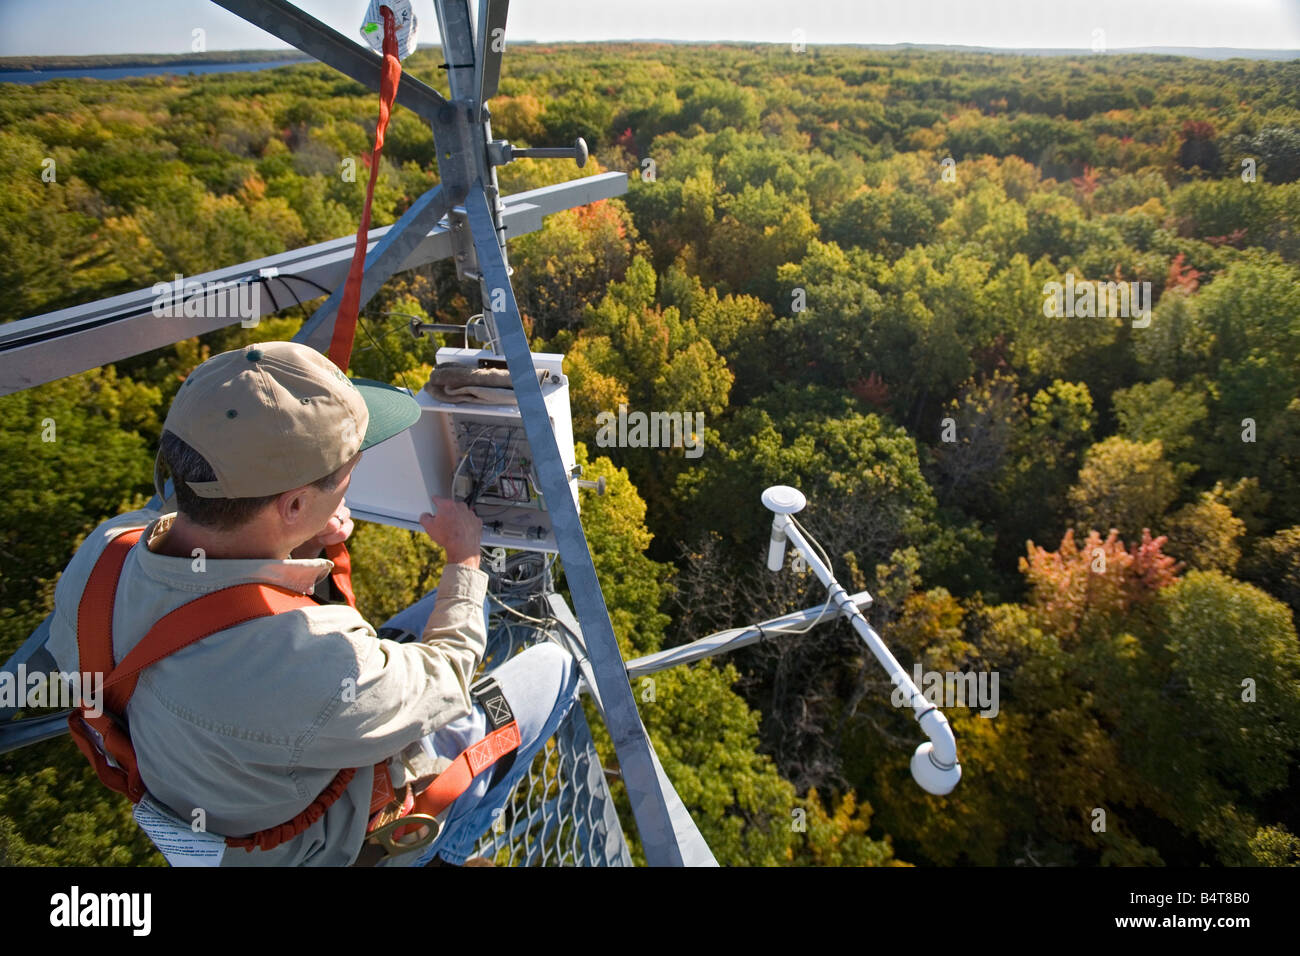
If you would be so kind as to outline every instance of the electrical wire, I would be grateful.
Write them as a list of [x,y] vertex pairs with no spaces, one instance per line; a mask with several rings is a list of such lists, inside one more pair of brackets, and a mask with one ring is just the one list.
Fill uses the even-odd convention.
[[[472,507],[484,495],[490,493],[506,502],[495,511],[479,517],[494,517],[504,513],[513,505],[531,503],[527,475],[510,475],[520,458],[521,441],[518,429],[512,426],[481,425],[476,429],[462,422],[460,442],[465,451],[453,475],[453,485],[467,466],[473,486],[465,502]],[[477,447],[485,441],[490,445],[490,450],[480,454]]]
[[[549,554],[544,558],[538,552],[520,551],[508,557],[502,570],[495,575],[496,590],[508,596],[531,590],[537,584],[543,582],[551,570],[556,558],[555,554]],[[538,565],[537,570],[523,577],[516,576],[521,572],[529,570],[529,565]]]
[[491,591],[487,591],[487,597],[505,611],[523,620],[542,627],[547,627],[552,623],[558,623],[557,619],[553,617],[549,617],[545,619],[539,619],[526,615],[507,605],[498,598]]
[[[383,347],[374,337],[369,330],[360,316],[358,316],[358,324],[366,335],[378,350],[384,358],[389,367],[390,373],[396,371],[397,366]],[[405,371],[397,372],[397,373],[411,398],[415,396],[415,391],[411,388],[407,379]]]
[[[302,313],[304,322],[309,321],[309,316],[302,301],[292,286],[286,282],[285,287],[293,297],[296,304]],[[302,278],[291,275],[286,278]]]
[[267,294],[271,299],[273,310],[276,314],[280,311],[280,307],[272,289],[270,283],[269,278],[265,277],[259,276],[259,284],[266,289]]
[[[760,631],[788,634],[802,634],[810,631],[819,624],[831,606],[831,601],[828,594],[827,600],[823,605],[819,615],[809,624],[804,628],[781,627],[760,626]],[[831,561],[813,535],[804,528],[791,514],[789,517],[791,522],[816,550],[829,571],[831,568]]]
[[290,273],[279,273],[276,278],[285,279],[296,279],[307,283],[315,288],[326,296],[332,295],[334,291],[329,289],[312,279],[308,277]]
[[829,571],[831,568],[831,562],[825,551],[820,544],[810,532],[796,519],[790,514],[790,520],[806,539],[811,543],[827,566]]
[[490,580],[488,594],[491,599],[509,613],[533,624],[545,627],[558,622],[552,615],[542,619],[534,618],[508,605],[505,600],[519,601],[530,600],[552,592],[550,573],[555,561],[555,555],[543,555],[537,552],[517,551],[507,557],[500,571],[489,570]]
[[494,456],[490,466],[493,470],[490,477],[480,475],[481,487],[486,490],[498,486],[501,478],[509,466],[506,456],[512,445],[512,439],[508,436],[506,440],[506,451],[502,451],[496,441],[495,437],[491,439]]
[[[481,426],[467,446],[465,453],[453,477],[453,489],[462,467],[468,462],[470,475],[473,484],[464,502],[472,508],[480,495],[486,488],[483,478],[474,461],[474,451],[480,442],[487,440],[495,450],[496,444],[487,434],[487,426]],[[471,434],[467,425],[465,434],[468,439]]]

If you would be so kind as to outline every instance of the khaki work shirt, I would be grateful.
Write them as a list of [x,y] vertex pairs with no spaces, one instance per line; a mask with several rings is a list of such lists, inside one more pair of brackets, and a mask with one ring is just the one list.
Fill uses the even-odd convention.
[[[350,865],[362,846],[369,813],[374,764],[387,760],[395,786],[444,770],[451,761],[427,755],[417,741],[441,726],[471,712],[470,687],[487,642],[483,606],[488,578],[482,571],[452,563],[444,569],[438,600],[419,644],[383,640],[352,606],[331,604],[313,606],[256,619],[213,634],[143,670],[126,712],[141,777],[151,794],[186,822],[202,807],[208,832],[237,837],[287,822],[309,805],[343,768],[359,768],[345,792],[314,825],[295,838],[269,851],[226,848],[222,865]],[[98,526],[85,540],[58,582],[47,648],[63,671],[78,671],[77,614],[82,592],[94,563],[117,533],[148,525],[127,558],[119,583],[112,622],[114,658],[119,663],[155,622],[178,607],[206,593],[244,583],[267,583],[309,594],[334,568],[330,560],[207,560],[201,572],[193,559],[155,554],[144,543],[166,532],[175,516],[144,510],[118,516]]]

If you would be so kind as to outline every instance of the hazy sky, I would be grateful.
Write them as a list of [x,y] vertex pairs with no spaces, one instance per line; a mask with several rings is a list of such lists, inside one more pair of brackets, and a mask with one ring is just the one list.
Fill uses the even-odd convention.
[[[515,0],[510,9],[507,39],[588,40],[647,38],[788,42],[797,28],[809,43],[935,43],[1001,47],[1091,48],[1094,30],[1103,30],[1107,49],[1141,46],[1206,46],[1300,50],[1300,0],[952,0],[546,0]],[[274,48],[284,45],[207,0],[0,0],[0,55],[190,52],[194,28],[203,28],[208,50]],[[367,0],[299,0],[298,6],[355,39]],[[433,0],[414,0],[423,43],[437,42]]]

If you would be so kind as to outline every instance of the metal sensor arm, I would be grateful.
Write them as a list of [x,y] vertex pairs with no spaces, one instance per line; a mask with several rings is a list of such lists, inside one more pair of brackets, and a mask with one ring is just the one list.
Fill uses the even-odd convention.
[[[853,601],[793,522],[788,513],[776,512],[773,523],[773,549],[778,531],[803,555],[809,566],[829,592],[830,600],[849,621],[889,676],[893,684],[903,690],[918,722],[929,740],[918,747],[911,760],[911,772],[919,785],[931,794],[942,795],[951,792],[961,778],[961,770],[957,755],[955,738],[945,716],[927,700],[861,613]],[[770,508],[768,496],[765,492],[764,503]]]

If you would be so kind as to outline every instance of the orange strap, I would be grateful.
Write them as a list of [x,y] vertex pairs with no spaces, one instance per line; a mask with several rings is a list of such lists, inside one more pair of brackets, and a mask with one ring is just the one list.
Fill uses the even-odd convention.
[[521,740],[517,722],[507,699],[495,679],[487,676],[471,690],[487,716],[490,732],[463,752],[417,796],[414,785],[405,786],[399,800],[386,770],[378,765],[375,769],[368,833],[376,835],[371,841],[377,847],[363,848],[359,861],[369,856],[371,864],[378,845],[393,853],[393,849],[382,833],[388,833],[395,841],[424,825],[420,821],[394,829],[394,824],[413,814],[437,817],[469,788],[474,778],[494,765],[504,771],[513,761]]
[[275,586],[249,583],[213,591],[183,605],[161,618],[104,681],[105,703],[108,710],[122,715],[135,688],[141,671],[171,654],[211,635],[254,619],[304,607],[318,606],[315,601],[305,595]]
[[[103,784],[137,802],[147,793],[138,769],[136,754],[123,718],[141,671],[178,650],[215,633],[256,618],[317,604],[305,595],[268,585],[248,584],[217,590],[179,607],[158,621],[116,667],[113,662],[112,621],[117,586],[127,556],[144,529],[132,529],[113,538],[90,573],[78,610],[78,646],[81,669],[105,674],[103,714],[94,717],[77,707],[68,718],[74,742],[91,763]],[[270,849],[308,829],[340,797],[356,773],[354,768],[341,770],[315,801],[290,821],[245,837],[225,839],[229,846]],[[106,755],[111,756],[118,766],[111,766]]]
[[[78,609],[77,639],[80,669],[89,673],[110,674],[114,667],[111,632],[112,613],[118,583],[127,554],[141,536],[143,529],[132,529],[120,534],[111,541],[93,568],[86,583]],[[113,721],[105,719],[106,713],[97,719],[87,718],[83,708],[76,708],[68,715],[69,730],[76,745],[91,764],[103,784],[114,791],[126,794],[136,803],[144,794],[137,770],[132,777],[125,768],[135,769],[133,750],[129,750],[129,741]],[[115,767],[108,762],[105,753],[110,753],[120,766]],[[97,725],[91,729],[87,719]]]
[[[476,776],[519,747],[521,739],[517,721],[512,721],[491,732],[464,751],[418,795],[413,795],[410,787],[404,788],[398,819],[414,813],[435,817],[442,812],[467,790]],[[398,800],[385,763],[375,766],[368,834],[386,823],[380,813]],[[415,823],[410,826],[394,830],[392,836],[398,840],[421,824]]]
[[325,547],[325,557],[334,563],[334,568],[331,575],[334,585],[344,597],[350,607],[356,608],[356,602],[351,579],[351,568],[350,555],[344,542]]
[[379,8],[384,22],[384,59],[381,78],[380,108],[370,169],[370,174],[352,261],[339,308],[336,314],[328,356],[340,369],[346,371],[349,365],[359,311],[361,287],[367,248],[373,198],[385,134],[401,75],[394,15],[386,5]]
[[232,848],[242,848],[249,852],[256,848],[269,850],[299,835],[321,818],[331,805],[339,799],[357,772],[353,767],[339,771],[331,782],[312,803],[291,820],[277,826],[267,828],[246,837],[226,837],[225,843]]
[[516,720],[493,731],[461,753],[451,765],[433,781],[431,785],[415,797],[413,812],[437,816],[469,788],[474,777],[491,766],[500,758],[514,750],[520,745],[521,739]]

